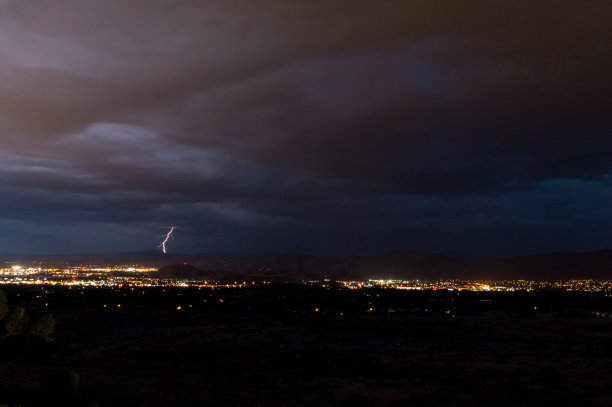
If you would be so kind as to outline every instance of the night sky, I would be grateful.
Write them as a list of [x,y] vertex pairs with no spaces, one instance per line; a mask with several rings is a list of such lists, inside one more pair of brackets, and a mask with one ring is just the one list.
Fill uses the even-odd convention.
[[153,250],[171,225],[178,228],[168,251],[225,254],[301,252],[316,254],[354,253],[371,254],[397,248],[509,255],[551,251],[584,251],[612,247],[612,4],[609,0],[451,1],[288,1],[64,0],[48,1],[1,0],[0,11],[0,252],[51,253]]

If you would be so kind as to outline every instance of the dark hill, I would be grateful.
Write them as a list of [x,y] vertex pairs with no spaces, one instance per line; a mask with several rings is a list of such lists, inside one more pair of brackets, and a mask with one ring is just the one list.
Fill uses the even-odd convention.
[[[385,279],[444,279],[448,278],[477,279],[528,279],[543,280],[566,279],[612,279],[612,250],[581,253],[553,253],[512,257],[497,257],[458,255],[454,253],[439,254],[410,250],[395,250],[384,254],[372,256],[361,256],[349,255],[322,257],[300,254],[265,255],[236,257],[177,254],[164,254],[158,251],[94,254],[48,255],[37,256],[13,254],[0,255],[0,261],[7,263],[21,262],[25,265],[31,262],[68,265],[139,265],[153,267],[162,267],[155,275],[165,278],[186,278],[257,281],[265,280],[278,281],[320,280],[326,278],[343,280],[376,278]],[[162,266],[173,264],[172,275],[164,276],[172,270]],[[186,262],[194,268],[181,268]]]
[[164,266],[154,272],[150,273],[150,276],[154,278],[165,279],[193,280],[200,280],[205,278],[206,274],[201,270],[197,268],[190,264],[174,264]]

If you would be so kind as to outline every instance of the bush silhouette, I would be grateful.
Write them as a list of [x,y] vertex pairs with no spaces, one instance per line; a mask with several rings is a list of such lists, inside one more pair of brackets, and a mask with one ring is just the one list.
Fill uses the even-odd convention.
[[44,314],[40,319],[30,326],[30,330],[29,334],[33,337],[38,339],[42,341],[49,342],[54,341],[51,337],[55,327],[56,322],[54,318],[49,314]]
[[16,335],[25,335],[28,330],[29,317],[24,308],[20,307],[13,309],[10,313],[6,321],[5,326],[8,336]]
[[0,290],[0,321],[7,315],[8,311],[8,300],[4,292]]

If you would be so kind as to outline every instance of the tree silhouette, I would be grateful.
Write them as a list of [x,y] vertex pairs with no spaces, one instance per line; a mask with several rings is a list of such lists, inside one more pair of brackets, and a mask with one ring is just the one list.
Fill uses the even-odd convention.
[[37,343],[44,342],[49,342],[53,340],[51,336],[55,328],[56,320],[49,314],[44,314],[38,319],[32,322],[29,315],[23,307],[17,307],[9,310],[8,300],[4,292],[0,290],[0,321],[4,320],[4,325],[6,332],[1,338],[5,339],[11,336],[22,337],[24,341],[23,351],[17,356],[11,360],[6,362],[0,362],[0,372],[6,369],[13,364],[27,355]]
[[0,289],[0,346],[2,358],[12,360],[0,360],[0,383],[5,380],[23,379],[24,386],[15,388],[10,385],[0,386],[0,407],[19,407],[19,403],[4,404],[7,398],[16,401],[25,401],[22,405],[63,405],[95,407],[99,404],[90,402],[80,394],[79,389],[80,376],[78,372],[65,368],[55,368],[47,365],[39,379],[44,387],[30,388],[31,368],[29,377],[24,377],[23,370],[16,367],[12,373],[8,371],[11,366],[28,355],[35,360],[39,354],[36,348],[44,343],[53,341],[52,335],[55,328],[56,322],[52,315],[46,313],[37,318],[32,318],[23,307],[9,307],[7,295]]

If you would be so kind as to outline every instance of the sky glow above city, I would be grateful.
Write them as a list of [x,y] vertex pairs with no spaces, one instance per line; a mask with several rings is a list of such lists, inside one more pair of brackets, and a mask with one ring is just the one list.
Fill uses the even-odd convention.
[[509,255],[551,251],[582,251],[612,248],[612,96],[610,1],[373,1],[356,3],[352,1],[87,1],[22,2],[0,0],[0,252],[51,253],[154,250],[171,224],[181,231],[171,245],[174,252],[225,254],[300,252],[316,254],[358,253],[369,254],[397,248]]

